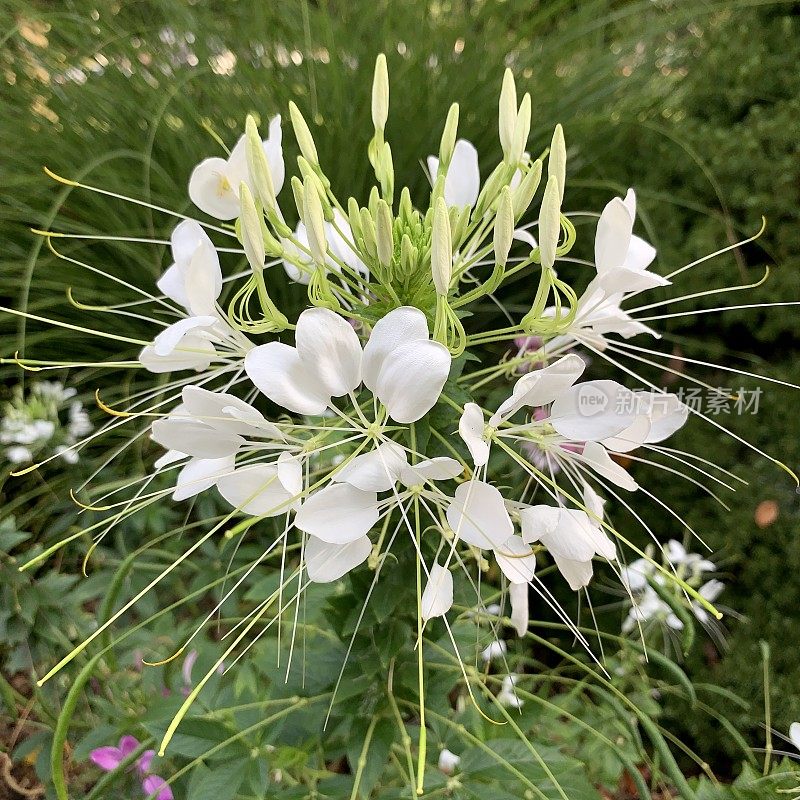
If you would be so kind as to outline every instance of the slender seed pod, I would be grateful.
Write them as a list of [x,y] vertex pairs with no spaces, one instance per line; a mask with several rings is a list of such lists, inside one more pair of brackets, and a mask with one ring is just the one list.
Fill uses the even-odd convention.
[[239,189],[241,210],[240,221],[241,239],[247,260],[254,273],[262,273],[266,256],[264,239],[262,233],[262,221],[263,217],[256,204],[249,188],[246,183],[242,182]]
[[499,102],[499,136],[502,149],[505,157],[509,158],[512,151],[517,117],[517,95],[513,72],[508,67],[504,74]]
[[256,194],[263,207],[273,209],[277,208],[276,194],[269,164],[255,120],[252,115],[248,115],[245,123],[246,136],[245,149],[248,168]]
[[563,203],[565,187],[566,167],[566,150],[563,129],[561,124],[557,124],[553,134],[548,162],[548,176],[555,176],[558,182],[559,188],[559,202]]
[[309,163],[317,167],[319,166],[318,156],[313,137],[307,124],[302,114],[296,104],[291,100],[289,104],[290,117],[296,139],[302,155]]
[[506,186],[501,190],[494,227],[494,250],[495,260],[497,264],[504,267],[513,241],[514,223],[513,206],[510,189]]
[[550,268],[555,264],[556,251],[560,234],[560,195],[558,181],[555,175],[550,175],[547,182],[541,207],[539,219],[539,244],[541,256],[541,261],[543,268]]
[[443,198],[439,198],[436,205],[433,219],[431,249],[431,266],[434,284],[437,294],[445,298],[448,294],[452,275],[452,246],[450,222],[447,206]]

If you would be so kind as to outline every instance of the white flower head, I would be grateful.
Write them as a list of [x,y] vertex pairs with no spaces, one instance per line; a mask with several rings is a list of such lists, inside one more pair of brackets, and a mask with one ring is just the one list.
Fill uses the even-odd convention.
[[[240,211],[239,188],[243,181],[254,191],[253,181],[248,168],[246,150],[246,135],[242,135],[227,158],[217,157],[207,158],[195,167],[189,180],[189,196],[195,205],[210,216],[220,220],[230,220],[239,216]],[[284,181],[285,172],[282,149],[281,119],[279,115],[271,119],[269,125],[269,137],[262,142],[269,166],[275,192],[279,193]]]

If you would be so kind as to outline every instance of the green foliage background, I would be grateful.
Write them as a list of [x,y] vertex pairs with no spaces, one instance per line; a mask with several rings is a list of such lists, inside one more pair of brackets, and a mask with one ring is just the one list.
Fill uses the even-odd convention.
[[[771,278],[756,290],[684,302],[665,311],[800,298],[800,158],[798,154],[800,19],[796,2],[494,2],[395,0],[383,2],[103,2],[25,3],[1,0],[0,139],[6,146],[0,166],[0,232],[4,304],[75,321],[83,315],[64,302],[65,283],[83,303],[108,303],[109,285],[52,257],[27,226],[145,236],[169,234],[170,219],[96,195],[71,193],[46,179],[40,166],[179,211],[187,208],[185,186],[191,167],[216,147],[204,123],[232,142],[249,110],[266,118],[294,99],[310,119],[322,162],[336,189],[359,197],[367,186],[368,94],[374,55],[387,51],[392,84],[392,110],[387,135],[406,182],[422,196],[426,182],[418,160],[435,150],[448,103],[462,103],[461,134],[474,141],[486,164],[497,155],[495,107],[503,65],[513,66],[520,88],[533,94],[532,151],[545,148],[555,122],[564,124],[569,150],[568,209],[600,208],[611,194],[635,186],[647,235],[659,250],[658,270],[664,273],[758,231],[763,213],[768,229],[757,242],[682,274],[677,285],[686,294],[760,279],[768,264]],[[763,717],[760,639],[771,644],[773,725],[783,732],[800,714],[800,612],[799,500],[789,476],[713,428],[695,421],[676,442],[718,461],[749,481],[724,512],[689,486],[654,476],[662,499],[681,510],[718,555],[727,576],[723,604],[738,613],[727,618],[726,648],[720,655],[709,646],[691,656],[688,665],[693,680],[719,684],[747,700],[747,709],[721,700],[722,709],[753,742],[761,742]],[[799,325],[794,307],[680,317],[664,323],[666,344],[690,358],[729,363],[798,383]],[[792,467],[800,465],[797,393],[766,385],[759,416],[727,417],[724,424]],[[35,481],[3,485],[8,511],[43,540],[56,536],[71,520],[66,483],[54,476],[47,492]],[[18,350],[46,357],[114,358],[117,354],[92,337],[67,332],[54,338],[45,326],[3,315],[0,324],[4,357]],[[60,251],[107,267],[139,286],[150,285],[166,264],[164,249],[132,244],[87,246],[63,242]],[[717,767],[736,754],[735,744],[701,716],[676,708],[672,721]],[[113,400],[126,394],[118,379],[85,370],[74,377]],[[758,384],[701,367],[698,372],[712,385],[754,388]],[[765,499],[778,503],[778,521],[761,529],[754,521],[755,509]],[[197,65],[175,60],[180,51],[165,29],[180,37],[190,32]],[[216,74],[208,64],[229,51],[237,57],[231,76]],[[39,664],[64,644],[58,635],[32,656]],[[81,554],[71,553],[60,567],[67,576],[78,572]],[[20,656],[9,639],[0,649],[16,665]],[[142,327],[133,319],[118,331],[141,336]],[[83,83],[62,77],[74,66],[83,69]],[[159,529],[157,519],[141,522],[141,534]],[[678,533],[666,519],[658,532],[667,538]],[[506,301],[526,303],[526,286]],[[296,153],[285,134],[287,165]],[[86,624],[76,609],[76,629]]]

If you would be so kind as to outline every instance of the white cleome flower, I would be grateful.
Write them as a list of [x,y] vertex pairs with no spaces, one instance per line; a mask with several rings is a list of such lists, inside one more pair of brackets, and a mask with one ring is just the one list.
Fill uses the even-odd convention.
[[[208,157],[195,167],[189,180],[189,197],[195,205],[210,216],[220,220],[230,220],[239,216],[240,210],[239,190],[242,182],[246,183],[252,190],[253,186],[247,163],[246,150],[246,135],[242,135],[236,144],[227,159],[219,157]],[[268,139],[262,140],[276,195],[283,186],[285,172],[282,148],[281,118],[278,114],[270,120]]]
[[451,357],[444,345],[430,340],[425,315],[414,307],[402,307],[394,310],[377,322],[363,350],[355,330],[344,318],[324,308],[312,308],[303,312],[297,322],[294,347],[278,342],[267,343],[251,349],[245,360],[245,369],[252,382],[273,402],[295,413],[314,416],[323,414],[334,398],[352,393],[363,383],[385,407],[390,417],[398,423],[409,423],[421,419],[436,403],[450,371]]
[[[471,142],[460,138],[455,144],[452,157],[445,180],[444,191],[444,199],[447,205],[456,207],[473,206],[477,200],[480,189],[480,176],[477,150]],[[432,183],[436,181],[439,169],[439,159],[434,156],[428,156],[427,163]]]

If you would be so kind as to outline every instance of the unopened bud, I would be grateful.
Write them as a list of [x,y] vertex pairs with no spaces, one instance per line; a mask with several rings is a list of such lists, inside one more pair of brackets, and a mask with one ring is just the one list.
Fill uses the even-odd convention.
[[499,138],[504,155],[508,157],[512,151],[517,115],[517,97],[514,76],[511,70],[507,68],[504,74],[499,103]]
[[433,220],[431,247],[431,265],[433,281],[437,293],[444,298],[448,295],[452,273],[452,244],[450,222],[447,206],[443,198],[439,198],[436,204]]
[[531,98],[529,93],[525,93],[516,120],[511,156],[512,162],[516,167],[523,158],[531,126]]
[[302,155],[309,163],[315,166],[319,165],[317,150],[310,130],[301,112],[294,102],[290,101],[289,106],[290,116],[296,139]]
[[411,276],[416,270],[418,257],[418,250],[413,244],[410,238],[407,234],[403,234],[401,241],[400,258],[401,269],[404,276],[407,277]]
[[376,171],[376,175],[381,185],[381,190],[384,198],[391,202],[393,197],[394,185],[394,172],[391,148],[388,142],[384,142],[378,160],[378,167]]
[[300,219],[304,221],[305,209],[305,193],[302,181],[297,176],[293,176],[290,183],[296,208]]
[[389,87],[387,63],[385,55],[382,53],[377,56],[375,67],[372,90],[372,98],[371,109],[373,124],[376,131],[383,131],[385,127],[388,117],[389,101]]
[[440,143],[439,155],[440,163],[440,169],[447,170],[453,155],[457,134],[459,118],[459,107],[457,103],[453,103],[449,110]]
[[245,151],[248,168],[257,196],[265,208],[277,208],[274,185],[268,161],[255,120],[252,115],[247,115],[245,129],[246,134]]
[[548,177],[553,176],[557,179],[559,188],[559,197],[561,204],[563,201],[565,188],[566,166],[566,149],[563,129],[561,124],[557,124],[552,138],[548,162]]
[[350,197],[347,204],[348,220],[354,239],[362,237],[361,224],[360,208],[357,201],[352,197]]
[[263,271],[265,256],[265,246],[262,231],[262,215],[256,206],[254,199],[249,188],[246,183],[241,182],[239,191],[240,203],[240,235],[246,257],[254,273],[259,273]]
[[398,210],[398,215],[401,221],[407,224],[412,222],[414,215],[414,210],[409,191],[407,187],[403,187],[400,198]]
[[551,268],[555,262],[557,248],[560,235],[560,190],[556,176],[551,174],[548,178],[542,202],[539,219],[539,243],[542,267]]
[[529,207],[538,188],[541,179],[542,171],[542,163],[541,159],[537,159],[531,166],[513,192],[512,199],[515,220],[519,220]]
[[304,181],[309,180],[314,187],[321,203],[325,220],[329,222],[333,220],[334,216],[333,209],[327,195],[324,185],[311,165],[303,156],[298,156],[298,164]]
[[393,223],[391,211],[387,203],[381,199],[378,203],[377,207],[376,226],[376,239],[378,259],[384,267],[389,267],[392,262],[394,246],[393,241]]
[[325,264],[327,255],[327,242],[325,233],[323,208],[316,188],[311,179],[307,178],[303,185],[304,193],[304,211],[303,220],[306,226],[311,253],[317,263]]
[[368,255],[373,259],[377,257],[377,248],[375,224],[373,218],[368,209],[362,208],[360,212],[362,234],[364,245]]
[[495,260],[497,264],[504,267],[513,241],[514,223],[513,207],[510,189],[506,186],[501,190],[494,227],[494,248]]

